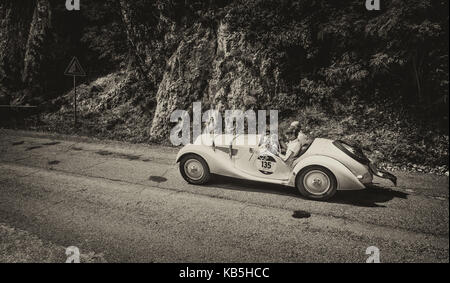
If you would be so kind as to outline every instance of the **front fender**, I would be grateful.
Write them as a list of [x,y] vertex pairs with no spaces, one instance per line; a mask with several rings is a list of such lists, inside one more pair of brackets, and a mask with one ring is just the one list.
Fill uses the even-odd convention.
[[176,159],[176,163],[180,162],[182,157],[187,154],[195,154],[201,157],[205,160],[209,167],[211,173],[216,174],[221,174],[226,175],[226,173],[230,171],[230,168],[233,168],[233,164],[230,158],[226,155],[224,155],[228,158],[222,158],[225,156],[218,156],[216,151],[214,151],[212,147],[202,145],[188,144],[181,149],[178,153]]
[[355,190],[364,189],[365,187],[349,169],[337,160],[327,156],[319,155],[312,155],[300,160],[295,164],[293,172],[288,184],[295,187],[295,180],[298,174],[304,169],[310,166],[319,165],[317,166],[322,166],[328,169],[335,175],[337,182],[337,190]]
[[187,145],[185,146],[179,150],[177,154],[175,163],[179,163],[180,162],[182,157],[186,154],[190,153],[189,149],[189,145]]
[[208,151],[213,151],[208,147],[203,146],[199,145],[189,144],[183,147],[178,153],[176,159],[176,163],[180,162],[182,157],[187,154],[196,154],[200,156],[206,160],[207,162],[210,161],[211,157],[211,153]]

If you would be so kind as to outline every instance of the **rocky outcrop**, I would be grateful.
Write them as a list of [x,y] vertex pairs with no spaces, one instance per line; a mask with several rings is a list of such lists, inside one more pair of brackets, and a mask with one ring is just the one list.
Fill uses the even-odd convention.
[[244,32],[230,32],[226,24],[220,24],[217,31],[203,27],[198,24],[187,31],[174,54],[169,59],[166,71],[160,84],[157,95],[157,107],[150,132],[150,136],[156,140],[168,140],[171,126],[169,119],[172,112],[178,109],[183,110],[192,110],[192,103],[198,101],[203,102],[203,109],[212,108],[221,110],[230,109],[263,109],[269,106],[276,90],[278,74],[278,70],[267,54],[263,46],[252,46],[246,41]]
[[[136,62],[141,72],[147,79],[149,83],[157,87],[163,76],[166,60],[176,48],[177,40],[175,37],[175,24],[165,17],[157,4],[151,1],[145,2],[119,0],[122,21],[127,35],[130,54]],[[148,12],[150,9],[151,13]]]
[[21,77],[24,64],[24,59],[32,15],[36,5],[36,1],[24,0],[2,0],[0,3],[0,84],[4,90],[9,92],[17,89],[20,80],[17,79]]
[[45,79],[42,73],[46,73],[44,67],[48,52],[46,48],[46,43],[48,42],[49,32],[51,25],[51,16],[52,14],[50,4],[48,0],[38,0],[35,9],[29,32],[24,59],[24,68],[22,74],[22,81],[26,87],[32,92],[42,93],[42,83]]
[[42,93],[42,87],[46,79],[43,73],[42,63],[45,61],[47,50],[45,45],[47,41],[51,22],[51,9],[49,0],[37,0],[33,1],[21,0],[5,0],[0,2],[0,84],[3,93],[6,93],[16,103],[21,104],[25,103],[38,96]]
[[193,102],[202,101],[207,91],[209,81],[216,50],[216,40],[215,33],[210,29],[197,25],[188,31],[175,52],[170,58],[167,64],[167,69],[159,86],[157,94],[157,105],[150,133],[151,138],[157,140],[165,140],[169,138],[170,123],[170,116],[172,112],[178,109],[183,110],[187,110],[191,108]]
[[213,71],[212,78],[209,82],[208,94],[208,100],[212,107],[222,110],[227,109],[239,109],[243,110],[254,109],[262,109],[267,107],[270,102],[270,97],[276,96],[276,89],[278,74],[278,70],[268,55],[268,53],[264,46],[254,46],[246,40],[246,34],[242,32],[230,32],[227,23],[220,23],[217,33],[217,51],[215,59],[213,63]]

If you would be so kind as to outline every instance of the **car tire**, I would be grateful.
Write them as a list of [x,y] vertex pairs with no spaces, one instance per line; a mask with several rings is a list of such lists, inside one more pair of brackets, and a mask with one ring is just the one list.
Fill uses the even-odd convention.
[[299,191],[304,197],[315,200],[327,200],[333,197],[337,190],[337,182],[336,178],[332,172],[328,169],[322,166],[309,166],[301,171],[296,178],[296,186]]
[[179,169],[181,174],[186,181],[191,184],[198,185],[202,185],[208,183],[211,177],[209,167],[205,160],[201,157],[195,154],[187,154],[181,158],[179,165]]

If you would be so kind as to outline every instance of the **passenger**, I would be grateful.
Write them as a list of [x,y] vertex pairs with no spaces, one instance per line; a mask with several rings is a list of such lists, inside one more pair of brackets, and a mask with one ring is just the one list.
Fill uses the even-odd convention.
[[267,153],[274,154],[272,155],[278,156],[280,152],[280,148],[278,135],[274,134],[271,135],[270,132],[267,131],[265,136],[263,137],[262,138],[260,145],[260,151],[262,154]]

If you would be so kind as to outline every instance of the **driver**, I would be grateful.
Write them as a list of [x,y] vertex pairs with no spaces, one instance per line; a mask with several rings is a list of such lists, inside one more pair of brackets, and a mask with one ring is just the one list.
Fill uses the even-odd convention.
[[301,131],[300,122],[296,121],[291,123],[285,135],[285,139],[290,141],[286,145],[284,141],[281,141],[281,146],[286,149],[286,155],[280,154],[280,158],[289,165],[293,163],[293,162],[300,152],[304,146],[308,145],[309,141],[306,135]]

